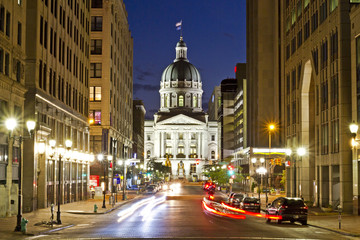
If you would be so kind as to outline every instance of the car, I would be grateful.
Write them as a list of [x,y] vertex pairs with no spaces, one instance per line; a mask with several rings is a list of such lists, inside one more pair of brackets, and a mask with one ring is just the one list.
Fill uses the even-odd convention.
[[260,212],[260,202],[258,198],[254,197],[249,197],[247,196],[243,198],[243,199],[240,203],[240,204],[239,208],[247,211],[258,212]]
[[240,193],[234,193],[230,196],[229,197],[229,202],[230,204],[235,206],[239,206],[241,201],[242,201],[245,196],[244,194]]
[[157,193],[159,190],[159,188],[157,184],[151,184],[148,186],[152,186],[155,190]]
[[210,181],[208,181],[204,183],[203,188],[205,190],[209,190],[207,189],[214,187],[212,188],[216,188],[216,184]]
[[[308,208],[304,202],[302,198],[279,197],[275,199],[272,203],[269,203],[266,209],[266,215],[269,216],[274,215],[281,216],[281,219],[277,219],[279,224],[283,222],[284,221],[289,221],[292,223],[296,222],[296,221],[301,223],[303,225],[307,225]],[[272,220],[266,216],[267,222],[269,222]]]
[[155,194],[157,191],[156,187],[152,184],[150,185],[148,185],[145,189],[145,193],[148,194]]

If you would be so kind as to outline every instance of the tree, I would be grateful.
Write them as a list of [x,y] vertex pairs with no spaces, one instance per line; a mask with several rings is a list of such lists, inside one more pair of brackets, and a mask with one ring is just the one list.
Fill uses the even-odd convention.
[[[241,172],[242,168],[240,167],[234,168],[233,173],[234,171],[233,175],[229,175],[228,173],[228,169],[226,168],[224,168],[220,165],[207,165],[209,166],[205,166],[204,169],[203,174],[208,177],[211,178],[212,181],[216,182],[221,185],[223,185],[227,183],[229,183],[229,179],[232,178],[234,182],[238,182],[242,181],[244,177],[242,176]],[[233,178],[231,177],[234,176]]]
[[283,187],[285,190],[286,181],[286,170],[283,170],[283,172],[282,177],[280,183],[282,185],[282,189]]

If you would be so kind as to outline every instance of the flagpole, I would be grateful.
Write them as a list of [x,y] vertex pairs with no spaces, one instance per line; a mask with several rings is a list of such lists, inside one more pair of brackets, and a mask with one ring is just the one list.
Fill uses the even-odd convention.
[[181,39],[183,37],[182,33],[183,29],[182,24],[182,19],[181,21],[181,30],[180,28],[181,32],[180,30],[181,35]]

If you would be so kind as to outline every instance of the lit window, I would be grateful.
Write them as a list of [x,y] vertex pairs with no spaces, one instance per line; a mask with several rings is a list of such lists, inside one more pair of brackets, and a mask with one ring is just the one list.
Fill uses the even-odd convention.
[[183,145],[179,145],[178,148],[178,154],[184,154],[184,146]]
[[197,95],[193,95],[193,107],[197,107],[198,104],[197,101],[198,103],[197,99]]
[[183,107],[184,105],[184,97],[185,96],[181,95],[179,97],[179,107]]
[[101,125],[101,111],[99,110],[93,110],[95,111],[90,111],[89,116],[90,124],[95,125]]
[[90,87],[90,93],[89,100],[92,101],[101,101],[101,87]]

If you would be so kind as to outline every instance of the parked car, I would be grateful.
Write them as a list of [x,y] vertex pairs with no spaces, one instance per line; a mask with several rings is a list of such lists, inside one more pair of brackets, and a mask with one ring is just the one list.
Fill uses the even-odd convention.
[[240,204],[239,208],[247,211],[258,212],[260,212],[260,202],[258,198],[254,197],[244,197]]
[[244,194],[240,193],[234,193],[230,196],[229,197],[229,203],[235,206],[239,206],[241,201],[242,201],[245,196]]
[[[307,225],[307,222],[308,208],[305,204],[303,200],[300,198],[278,197],[280,198],[275,199],[272,203],[267,206],[266,210],[266,214],[269,215],[277,215],[282,217],[278,221],[279,225],[282,221],[291,221],[289,222],[293,223],[296,221],[300,222],[303,225]],[[269,222],[272,220],[269,218],[267,218],[267,222]]]
[[157,184],[151,184],[148,186],[152,186],[155,190],[157,193],[159,190],[159,188]]

